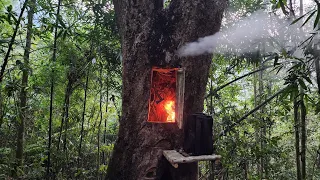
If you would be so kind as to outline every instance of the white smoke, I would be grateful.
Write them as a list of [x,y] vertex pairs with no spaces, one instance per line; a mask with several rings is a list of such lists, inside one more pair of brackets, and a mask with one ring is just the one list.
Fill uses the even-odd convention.
[[298,45],[309,35],[300,28],[301,24],[302,23],[290,25],[291,21],[280,19],[276,15],[271,15],[263,11],[259,11],[254,13],[250,16],[238,21],[237,23],[227,26],[221,31],[213,35],[197,39],[199,41],[188,43],[178,50],[178,54],[181,56],[194,56],[209,53],[218,53],[223,54],[227,53],[239,55],[244,53],[248,53],[260,51],[260,53],[269,53],[281,50],[289,50]]

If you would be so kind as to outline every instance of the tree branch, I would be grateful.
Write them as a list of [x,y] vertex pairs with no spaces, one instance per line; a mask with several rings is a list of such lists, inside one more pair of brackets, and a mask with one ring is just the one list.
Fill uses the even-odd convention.
[[263,67],[259,69],[246,74],[235,79],[221,86],[216,88],[212,91],[210,91],[210,93],[204,98],[207,98],[214,95],[219,91],[229,85],[235,82],[248,76],[255,73],[259,72],[268,68],[272,67],[274,66],[265,66],[267,67]]
[[262,103],[257,106],[253,109],[247,113],[242,117],[235,122],[229,126],[224,130],[220,132],[219,137],[225,136],[226,134],[232,130],[232,128],[233,128],[244,120],[249,116],[254,113],[269,102],[276,97],[281,94],[291,86],[288,86],[280,90],[266,100]]

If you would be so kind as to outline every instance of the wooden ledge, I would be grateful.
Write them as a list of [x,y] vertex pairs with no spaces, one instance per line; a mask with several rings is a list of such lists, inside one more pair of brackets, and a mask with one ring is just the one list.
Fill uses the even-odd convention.
[[216,154],[210,155],[206,155],[194,156],[190,156],[186,157],[184,156],[180,153],[175,150],[165,150],[164,149],[163,154],[166,158],[172,165],[173,167],[178,168],[178,164],[184,163],[188,163],[202,161],[213,161],[219,159],[221,159],[221,156],[219,155],[214,155]]

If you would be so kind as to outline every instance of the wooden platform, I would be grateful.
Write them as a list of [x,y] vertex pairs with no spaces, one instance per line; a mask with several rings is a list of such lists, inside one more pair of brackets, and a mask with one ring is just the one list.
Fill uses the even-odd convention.
[[178,168],[178,164],[184,163],[188,163],[202,161],[213,161],[219,159],[221,159],[221,156],[219,155],[210,155],[192,156],[184,156],[180,153],[175,150],[165,150],[164,149],[163,154],[170,163],[176,168]]

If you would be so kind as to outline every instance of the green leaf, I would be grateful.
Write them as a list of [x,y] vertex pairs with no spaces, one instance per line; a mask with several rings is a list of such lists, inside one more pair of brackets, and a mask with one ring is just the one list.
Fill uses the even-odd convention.
[[7,7],[7,11],[10,13],[12,11],[13,7],[14,6],[10,5]]
[[18,24],[18,22],[17,18],[13,15],[11,16],[16,24],[17,22]]
[[285,8],[286,1],[284,0],[279,0],[277,7],[278,5],[278,9],[280,5],[281,9],[285,15],[289,14],[288,10],[287,12]]
[[311,18],[317,11],[316,10],[310,14],[306,20],[302,25],[301,27],[303,27]]
[[65,40],[68,34],[68,31],[66,29],[63,34],[63,39]]
[[307,90],[307,87],[302,79],[298,79],[298,81],[300,85],[303,89]]
[[311,84],[313,84],[311,80],[308,76],[303,76],[304,79]]
[[296,23],[307,15],[307,13],[303,15],[293,21],[290,25],[292,25]]
[[288,55],[286,50],[284,49],[282,49],[282,55],[285,57],[289,56]]
[[274,66],[279,65],[278,60],[279,60],[279,56],[277,55],[276,54],[274,61]]
[[280,67],[279,68],[276,74],[278,74],[283,67],[283,65]]
[[290,93],[288,89],[284,91],[279,97],[279,99],[285,99],[289,94]]
[[320,103],[319,101],[316,105],[315,114],[317,115],[320,111]]
[[6,18],[8,23],[11,25],[12,25],[12,21],[11,18],[12,14],[10,13],[7,14],[7,18]]
[[316,18],[314,22],[314,28],[316,28],[319,21],[320,15],[320,4],[317,4],[318,9],[317,10],[317,14]]
[[66,28],[66,26],[64,22],[63,21],[62,17],[59,15],[58,17],[58,21],[60,25],[64,28]]

